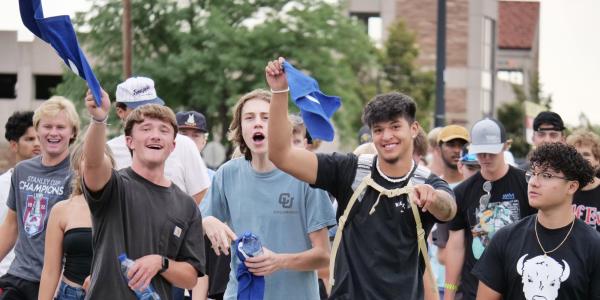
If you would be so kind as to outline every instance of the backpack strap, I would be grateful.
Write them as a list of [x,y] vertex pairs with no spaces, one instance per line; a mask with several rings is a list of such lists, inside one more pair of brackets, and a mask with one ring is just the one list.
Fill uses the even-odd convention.
[[[415,220],[415,225],[417,233],[418,251],[423,257],[431,282],[435,284],[435,279],[431,268],[425,239],[425,235],[417,205],[412,202],[411,193],[415,184],[423,184],[431,172],[424,168],[418,167],[415,169],[406,187],[388,190],[376,183],[371,176],[371,168],[375,155],[364,154],[359,156],[356,175],[352,187],[354,191],[340,219],[332,247],[330,261],[330,267],[329,291],[335,284],[334,272],[337,253],[342,237],[343,231],[353,206],[360,197],[359,203],[361,201],[368,186],[379,192],[379,196],[368,214],[373,214],[381,196],[384,195],[389,198],[397,197],[403,194],[408,194],[408,201]],[[436,296],[436,300],[440,298],[434,284],[433,288]]]

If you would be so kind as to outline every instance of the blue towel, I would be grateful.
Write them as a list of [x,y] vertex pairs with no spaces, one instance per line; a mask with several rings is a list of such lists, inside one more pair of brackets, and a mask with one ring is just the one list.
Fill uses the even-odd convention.
[[250,254],[243,253],[242,244],[251,238],[258,246],[250,251],[256,252],[258,249],[262,249],[257,237],[253,233],[246,232],[234,242],[237,257],[240,261],[240,262],[236,271],[236,276],[238,283],[238,293],[237,300],[261,300],[264,298],[265,286],[265,280],[264,276],[256,276],[249,271],[245,264],[246,256],[253,256]]
[[323,94],[320,90],[316,80],[304,74],[285,61],[283,65],[288,82],[291,96],[295,104],[301,111],[301,115],[312,138],[328,141],[332,141],[334,137],[334,129],[330,119],[341,104],[340,98],[336,96],[330,96]]
[[76,35],[70,20],[70,16],[64,15],[44,18],[42,6],[40,0],[19,0],[21,18],[24,24],[34,35],[48,43],[54,48],[67,66],[75,73],[86,81],[93,95],[98,106],[100,106],[101,100],[101,90],[100,85],[85,57],[78,43]]

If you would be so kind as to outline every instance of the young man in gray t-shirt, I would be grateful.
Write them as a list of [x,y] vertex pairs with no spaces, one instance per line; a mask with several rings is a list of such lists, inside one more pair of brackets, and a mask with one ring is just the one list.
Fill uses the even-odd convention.
[[74,106],[69,100],[61,97],[53,97],[42,104],[35,112],[33,118],[33,123],[40,141],[41,155],[19,163],[14,169],[7,205],[9,210],[0,230],[0,260],[4,258],[11,249],[15,246],[15,259],[11,265],[7,274],[0,278],[0,299],[6,300],[13,299],[38,300],[39,282],[43,265],[45,234],[46,224],[52,207],[59,201],[69,198],[71,175],[69,159],[69,146],[75,139],[79,130],[80,122]]

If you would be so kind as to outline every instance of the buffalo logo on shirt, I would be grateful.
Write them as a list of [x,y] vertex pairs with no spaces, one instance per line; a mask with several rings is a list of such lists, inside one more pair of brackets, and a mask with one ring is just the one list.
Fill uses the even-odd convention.
[[544,299],[549,300],[557,299],[559,290],[561,283],[567,280],[570,274],[570,268],[568,263],[562,259],[562,264],[558,262],[551,257],[544,255],[539,255],[530,259],[525,260],[528,255],[527,253],[518,260],[516,269],[518,274],[522,276],[523,292],[526,300]]
[[24,213],[23,218],[24,229],[28,236],[32,237],[44,230],[45,220],[47,212],[47,199],[41,194],[37,193],[37,194],[27,196],[26,204],[26,208]]

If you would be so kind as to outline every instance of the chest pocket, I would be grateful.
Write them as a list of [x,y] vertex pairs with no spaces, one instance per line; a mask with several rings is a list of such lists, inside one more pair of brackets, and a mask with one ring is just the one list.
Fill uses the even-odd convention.
[[168,217],[166,222],[162,226],[160,234],[160,252],[166,256],[170,258],[176,258],[178,254],[183,240],[188,229],[187,224],[184,222],[172,217]]

